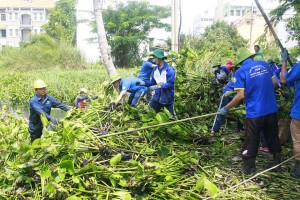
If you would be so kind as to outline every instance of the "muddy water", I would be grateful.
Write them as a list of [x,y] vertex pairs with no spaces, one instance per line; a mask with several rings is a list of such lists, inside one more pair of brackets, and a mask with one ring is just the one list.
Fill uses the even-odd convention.
[[[29,109],[29,105],[11,105],[7,103],[1,102],[0,103],[0,107],[1,109],[5,107],[8,111],[9,113],[23,117],[28,119],[29,117],[30,112]],[[64,118],[66,114],[66,112],[56,108],[52,108],[51,113],[51,115],[55,117],[58,120],[60,120]]]

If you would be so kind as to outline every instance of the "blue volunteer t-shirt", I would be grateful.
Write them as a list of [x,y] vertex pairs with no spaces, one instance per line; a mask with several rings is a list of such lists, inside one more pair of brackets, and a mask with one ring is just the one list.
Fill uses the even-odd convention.
[[245,90],[246,108],[246,118],[256,118],[270,114],[278,111],[276,100],[275,90],[272,82],[272,78],[273,74],[270,68],[266,62],[262,61],[254,61],[249,58],[243,62],[241,67],[235,74],[235,79],[234,90],[241,90],[241,89]]
[[236,79],[234,77],[232,78],[231,79],[226,85],[223,90],[223,94],[224,94],[228,91],[233,91],[234,89],[234,82],[232,82]]
[[150,80],[150,78],[153,67],[152,68],[153,63],[149,60],[147,60],[142,66],[139,74],[138,77],[139,78],[143,80]]
[[142,80],[138,78],[132,77],[130,78],[122,78],[121,81],[119,88],[120,93],[122,91],[126,91],[130,93],[134,93],[138,91],[141,87],[144,87],[142,86],[137,85],[136,86],[137,82],[141,82]]
[[300,120],[300,62],[299,62],[295,65],[287,72],[286,77],[288,84],[293,85],[294,83],[295,92],[294,99],[290,116],[295,119]]

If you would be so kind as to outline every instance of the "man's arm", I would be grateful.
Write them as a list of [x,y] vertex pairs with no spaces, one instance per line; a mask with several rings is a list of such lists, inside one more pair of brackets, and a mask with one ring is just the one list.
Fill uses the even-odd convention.
[[56,108],[60,108],[62,110],[67,111],[71,109],[70,107],[65,105],[65,104],[62,103],[57,101],[53,96],[51,99],[52,103],[52,107]]
[[244,89],[241,89],[237,90],[237,95],[233,98],[231,102],[230,102],[225,106],[228,110],[239,105],[242,100],[243,100],[245,96],[244,92],[245,94],[245,90]]
[[115,101],[115,104],[122,103],[123,103],[124,100],[126,96],[126,92],[128,91],[124,90],[126,91],[121,91],[119,95]]
[[173,88],[174,87],[175,75],[175,71],[173,70],[169,70],[168,74],[167,75],[167,82],[157,87],[165,89],[169,88]]

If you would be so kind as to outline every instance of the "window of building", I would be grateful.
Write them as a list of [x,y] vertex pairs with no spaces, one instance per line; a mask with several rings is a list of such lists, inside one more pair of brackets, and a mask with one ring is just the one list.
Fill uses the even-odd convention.
[[1,30],[1,32],[0,33],[2,38],[5,38],[6,36],[6,30]]
[[19,35],[19,29],[15,29],[15,36],[18,37]]
[[22,2],[31,2],[31,0],[22,0]]
[[39,32],[38,31],[37,29],[34,29],[34,32],[35,34]]
[[18,13],[15,13],[15,20],[18,20]]
[[9,13],[9,20],[12,20],[12,13]]
[[236,10],[236,16],[240,16],[241,14],[241,10]]
[[13,29],[9,29],[9,36],[12,37],[13,35]]
[[34,13],[34,20],[37,21],[37,13]]
[[246,15],[245,14],[245,10],[242,10],[242,16]]
[[6,14],[1,14],[1,21],[6,21]]
[[230,16],[234,16],[234,10],[230,10]]
[[43,13],[40,13],[40,21],[44,20],[43,19]]

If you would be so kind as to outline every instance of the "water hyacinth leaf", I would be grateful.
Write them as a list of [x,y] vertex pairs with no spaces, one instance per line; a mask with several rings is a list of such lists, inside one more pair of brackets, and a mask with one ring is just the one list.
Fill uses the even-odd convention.
[[63,160],[65,161],[61,161],[60,166],[59,164],[60,168],[65,168],[67,172],[68,171],[71,175],[74,173],[74,165],[73,161],[69,160]]
[[121,179],[118,184],[123,187],[127,187],[127,181],[125,179]]
[[197,181],[194,189],[199,192],[201,192],[203,190],[204,186],[204,178],[202,175]]
[[47,179],[48,178],[51,176],[51,171],[48,169],[46,169],[41,172],[41,176]]
[[212,196],[218,193],[219,193],[220,190],[216,185],[206,178],[204,178],[204,185],[205,189],[209,192],[207,193]]
[[122,156],[120,153],[116,155],[110,159],[110,163],[112,166],[117,165],[121,160]]
[[49,123],[49,122],[45,114],[46,113],[43,113],[40,115],[41,121],[44,127],[46,127]]
[[170,152],[171,152],[169,148],[165,146],[161,146],[160,151],[160,155],[163,156],[168,156],[166,155],[170,154]]
[[140,177],[143,176],[144,172],[144,167],[139,161],[138,166],[138,174],[136,174]]
[[159,112],[161,113],[157,113],[156,117],[155,117],[159,123],[163,123],[168,122],[169,118],[168,117],[165,113]]
[[49,195],[49,197],[51,197],[55,195],[56,194],[56,190],[53,184],[52,183],[48,183],[47,188],[46,186],[46,190]]
[[75,196],[70,196],[72,197],[69,197],[65,200],[82,200],[82,198]]
[[169,175],[168,174],[165,178],[165,181],[168,182],[173,181],[173,177]]
[[72,176],[72,181],[77,184],[81,182],[80,181],[79,177],[75,176]]
[[122,191],[118,191],[113,193],[112,194],[119,197],[120,197],[121,200],[131,200],[132,199],[130,193],[128,192]]

